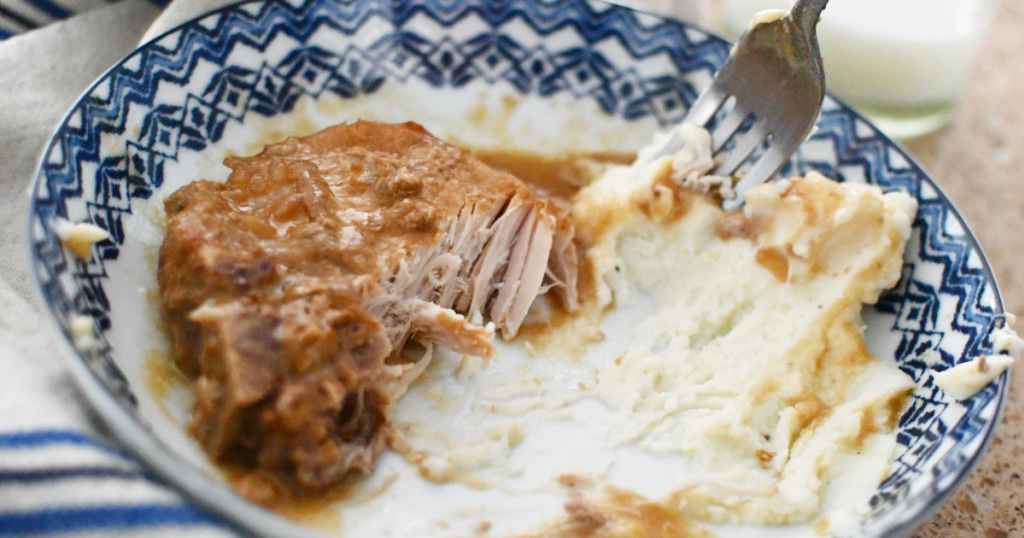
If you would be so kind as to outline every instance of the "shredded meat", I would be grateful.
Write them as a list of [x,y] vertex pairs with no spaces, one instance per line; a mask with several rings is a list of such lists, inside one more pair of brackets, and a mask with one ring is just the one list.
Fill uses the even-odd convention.
[[399,356],[408,339],[486,357],[493,353],[492,330],[482,324],[489,318],[505,337],[514,337],[536,295],[550,288],[569,312],[578,309],[573,228],[565,212],[510,175],[488,167],[464,150],[440,141],[415,124],[390,125],[363,121],[332,127],[306,138],[291,138],[250,157],[227,159],[232,172],[226,182],[195,181],[166,198],[167,234],[160,251],[158,279],[162,311],[176,364],[194,380],[196,400],[188,428],[214,460],[245,470],[250,496],[259,497],[271,482],[301,493],[323,490],[353,473],[368,473],[389,438],[392,405],[407,387],[410,364]]

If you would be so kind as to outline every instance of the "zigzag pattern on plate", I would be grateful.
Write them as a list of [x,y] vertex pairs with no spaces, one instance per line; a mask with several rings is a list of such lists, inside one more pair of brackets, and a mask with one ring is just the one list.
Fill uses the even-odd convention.
[[[444,87],[459,87],[475,80],[544,96],[563,93],[597,102],[608,113],[631,119],[653,116],[666,125],[681,118],[699,80],[707,80],[729,51],[726,43],[691,28],[598,3],[565,0],[549,2],[433,2],[369,4],[332,1],[302,3],[256,2],[225,10],[169,34],[131,56],[99,82],[69,115],[48,149],[35,190],[30,234],[36,273],[46,299],[60,320],[78,312],[99,319],[99,336],[110,327],[110,305],[104,292],[105,264],[117,259],[124,236],[123,221],[132,211],[132,201],[149,197],[162,185],[164,165],[185,152],[199,152],[222,137],[226,126],[251,114],[270,117],[290,110],[301,96],[315,97],[328,93],[347,98],[413,79]],[[889,141],[848,108],[828,100],[816,132],[789,165],[789,172],[817,171],[847,181],[867,181],[915,195],[921,204],[901,283],[867,314],[883,320],[897,340],[891,351],[903,369],[920,383],[898,429],[900,451],[891,475],[875,494],[867,529],[906,525],[955,485],[964,462],[974,460],[991,427],[1005,391],[1005,377],[961,408],[932,387],[927,356],[946,366],[986,351],[992,323],[1001,309],[989,269],[958,214],[927,176]],[[50,227],[54,217],[83,215],[112,233],[90,262],[68,259]],[[93,369],[129,408],[132,404],[131,390],[106,351],[102,349],[88,358]],[[383,31],[365,46],[339,45],[335,50],[311,41],[322,30],[353,37],[370,25]],[[232,64],[229,59],[237,46],[266,52],[284,43],[288,53],[257,66]],[[667,56],[681,75],[643,72],[640,59]],[[484,31],[431,35],[422,28],[456,26],[482,23]],[[630,61],[616,61],[593,45],[611,41],[626,51]],[[527,24],[535,39],[520,39],[505,30],[512,24]],[[192,80],[197,68],[212,65],[217,69],[207,80]],[[130,113],[143,116],[137,133],[126,133]],[[565,32],[557,47],[540,38]]]

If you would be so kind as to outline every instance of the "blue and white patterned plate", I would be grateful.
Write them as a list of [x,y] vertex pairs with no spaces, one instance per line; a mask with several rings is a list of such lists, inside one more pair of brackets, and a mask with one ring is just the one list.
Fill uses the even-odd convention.
[[[301,134],[357,117],[420,122],[440,136],[477,147],[511,147],[528,150],[637,149],[658,128],[676,122],[728,53],[728,43],[685,24],[594,1],[568,0],[486,2],[437,0],[345,1],[246,2],[192,21],[139,49],[101,78],[71,110],[42,157],[31,200],[30,249],[39,288],[75,359],[71,362],[88,398],[121,441],[159,475],[246,530],[272,535],[296,534],[297,527],[234,496],[222,483],[209,477],[209,463],[182,432],[183,417],[154,394],[146,352],[163,347],[149,293],[154,288],[155,254],[161,235],[159,206],[163,197],[193,178],[225,176],[221,161],[226,154],[249,153],[287,134]],[[1008,383],[1005,375],[965,403],[954,402],[932,385],[930,372],[991,351],[989,336],[1003,308],[988,262],[962,219],[935,183],[894,144],[844,105],[827,98],[817,131],[790,164],[789,172],[817,171],[847,181],[863,181],[909,192],[921,203],[899,285],[866,313],[870,351],[893,360],[919,383],[911,404],[898,426],[899,450],[888,479],[877,488],[860,536],[896,536],[908,533],[951,494],[977,460],[994,428]],[[111,238],[94,246],[92,259],[84,262],[67,253],[54,233],[57,218],[93,223],[109,231]],[[77,315],[92,316],[98,347],[84,351],[75,347],[70,321]]]

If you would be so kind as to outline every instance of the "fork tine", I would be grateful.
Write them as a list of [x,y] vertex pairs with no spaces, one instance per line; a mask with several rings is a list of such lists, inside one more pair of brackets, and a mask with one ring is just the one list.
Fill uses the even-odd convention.
[[[725,105],[729,107],[711,133],[712,150],[719,159],[731,139],[732,145],[723,161],[713,172],[719,175],[732,176],[767,140],[770,146],[758,155],[757,162],[752,162],[746,175],[733,187],[738,196],[722,203],[730,210],[742,205],[744,192],[750,187],[766,180],[780,169],[812,130],[825,95],[823,69],[815,31],[820,14],[829,0],[797,0],[788,15],[767,18],[751,25],[730,52],[727,59],[687,112],[684,122],[707,128],[709,123]],[[662,157],[678,151],[685,144],[677,128],[655,156]],[[751,116],[754,123],[746,133],[738,133]]]
[[741,205],[745,191],[750,188],[766,181],[782,168],[789,159],[795,148],[790,148],[788,141],[773,141],[772,146],[759,158],[745,175],[734,186],[735,198],[724,202],[723,207],[728,210],[734,209]]
[[[683,121],[704,127],[723,104],[727,97],[716,85],[712,84],[706,88],[697,98],[688,111]],[[662,155],[669,155],[684,147],[684,141],[680,138],[677,130],[673,130],[669,138],[659,152]]]
[[712,134],[712,151],[717,153],[742,125],[745,120],[751,115],[751,112],[737,102],[727,115],[715,128]]
[[699,126],[705,126],[719,109],[728,97],[716,84],[712,83],[698,97],[688,111],[684,121],[695,124]]
[[745,133],[738,138],[734,147],[729,151],[729,155],[723,163],[716,168],[715,173],[721,175],[729,175],[735,172],[758,147],[764,142],[767,137],[765,129],[766,119],[762,117],[757,119],[752,127]]

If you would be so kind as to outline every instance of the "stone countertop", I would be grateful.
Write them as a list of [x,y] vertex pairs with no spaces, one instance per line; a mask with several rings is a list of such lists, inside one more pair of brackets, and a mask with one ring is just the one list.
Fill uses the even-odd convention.
[[[933,178],[954,203],[978,239],[994,271],[1003,296],[1006,311],[1018,315],[1017,332],[1024,335],[1024,29],[1024,3],[1019,0],[1001,0],[992,30],[982,44],[977,63],[950,125],[938,132],[900,144]],[[1024,363],[1011,370],[1011,387],[994,437],[976,468],[956,493],[911,536],[915,538],[995,538],[1024,537],[1024,398]],[[700,0],[700,23],[713,30],[719,26],[719,0]]]

